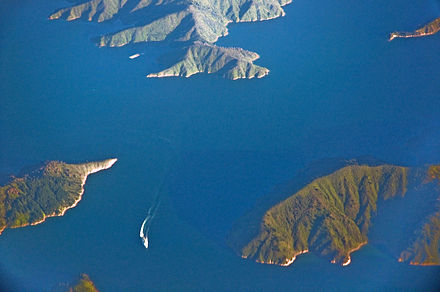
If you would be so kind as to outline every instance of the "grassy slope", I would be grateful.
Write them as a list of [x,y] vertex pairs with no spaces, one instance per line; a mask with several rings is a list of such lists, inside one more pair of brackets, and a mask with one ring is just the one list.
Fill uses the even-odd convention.
[[259,58],[258,54],[238,48],[224,48],[204,43],[196,42],[193,46],[189,47],[181,60],[170,67],[160,72],[150,74],[146,77],[158,77],[179,76],[188,77],[194,74],[205,72],[206,73],[218,73],[229,79],[254,78],[260,78],[268,74],[269,70],[265,68],[253,64],[253,61]]
[[[419,265],[440,265],[440,205],[439,198],[437,198],[434,208],[435,210],[432,214],[428,214],[422,226],[416,230],[414,238],[410,246],[400,254],[399,261],[410,262],[410,264]],[[440,166],[431,166],[428,170],[428,176],[424,183],[433,183],[437,185],[434,192],[440,192],[440,186],[439,182],[440,176]]]
[[[348,165],[331,173],[307,182],[303,178],[303,187],[295,189],[290,196],[266,208],[264,212],[257,208],[258,212],[252,211],[241,219],[232,230],[228,239],[229,243],[241,256],[265,263],[284,264],[300,253],[307,250],[323,257],[331,259],[333,263],[348,263],[350,253],[369,240],[370,228],[374,233],[374,239],[401,261],[419,265],[440,265],[440,165],[427,168],[410,169],[403,167],[387,165],[374,166],[360,165]],[[379,224],[374,229],[373,222]],[[380,212],[394,213],[385,214]]]

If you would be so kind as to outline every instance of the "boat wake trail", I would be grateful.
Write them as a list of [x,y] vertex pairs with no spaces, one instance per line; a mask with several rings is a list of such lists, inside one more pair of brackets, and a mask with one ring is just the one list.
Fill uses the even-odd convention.
[[[147,214],[145,218],[142,223],[140,230],[139,235],[145,248],[149,248],[149,232],[151,224],[157,213],[159,206],[161,202],[161,198],[166,179],[171,167],[170,162],[174,161],[177,156],[177,152],[172,145],[171,140],[165,137],[159,136],[158,140],[164,141],[168,148],[170,149],[168,158],[166,159],[165,168],[164,168],[161,181],[157,187],[154,195],[155,197],[153,203],[148,210]],[[162,150],[167,148],[162,146]]]
[[159,197],[157,196],[155,201],[153,205],[149,208],[147,215],[142,224],[140,231],[140,237],[145,248],[148,248],[149,244],[148,238],[150,226],[151,226],[152,221],[156,215],[158,207],[159,207],[160,203]]
[[168,155],[167,159],[164,160],[165,164],[162,175],[158,177],[162,177],[162,178],[156,189],[154,193],[154,199],[153,203],[148,210],[147,214],[145,218],[142,223],[139,233],[139,235],[145,248],[148,249],[149,247],[149,232],[153,219],[155,218],[158,211],[163,193],[163,189],[169,172],[172,167],[172,162],[176,160],[176,157],[178,157],[176,149],[173,146],[171,140],[165,137],[159,136],[158,140],[165,142],[165,145],[161,145],[161,149],[169,148]]

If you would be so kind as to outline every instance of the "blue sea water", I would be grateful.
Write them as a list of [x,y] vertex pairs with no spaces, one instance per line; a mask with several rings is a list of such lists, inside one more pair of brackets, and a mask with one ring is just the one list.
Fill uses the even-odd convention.
[[[163,44],[140,45],[116,49],[99,49],[90,41],[97,35],[115,30],[119,23],[97,24],[82,22],[48,21],[48,14],[69,2],[42,0],[2,0],[0,4],[0,131],[1,135],[0,174],[16,173],[27,164],[47,160],[78,162],[118,157],[114,168],[89,176],[83,200],[62,218],[52,218],[38,226],[4,231],[0,238],[0,281],[16,291],[48,291],[58,283],[71,281],[80,273],[88,273],[101,291],[228,291],[353,290],[368,291],[435,290],[440,284],[440,269],[435,267],[415,267],[398,264],[387,254],[368,245],[352,255],[352,264],[347,267],[336,266],[310,254],[300,257],[288,268],[257,264],[241,259],[225,246],[224,237],[233,222],[256,202],[257,198],[270,192],[306,165],[321,158],[370,155],[394,164],[415,165],[440,162],[440,57],[439,53],[440,35],[418,39],[387,41],[389,31],[411,30],[439,16],[439,0],[352,1],[298,0],[286,7],[286,17],[258,23],[230,24],[228,36],[219,41],[219,45],[240,47],[260,53],[257,63],[272,70],[266,79],[231,81],[214,76],[201,75],[188,79],[145,79],[145,73],[161,69],[160,55],[167,47]],[[139,227],[158,194],[162,201],[150,229],[150,248],[146,251],[139,237]],[[127,56],[139,52],[146,53],[133,61]]]

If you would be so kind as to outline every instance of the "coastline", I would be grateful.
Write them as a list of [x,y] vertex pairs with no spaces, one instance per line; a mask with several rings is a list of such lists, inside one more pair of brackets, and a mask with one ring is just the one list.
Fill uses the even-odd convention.
[[288,259],[286,259],[286,263],[282,264],[279,265],[281,266],[288,266],[292,264],[296,259],[297,256],[299,255],[308,253],[310,251],[307,249],[302,251],[301,251],[295,254],[290,260]]
[[[256,260],[256,262],[263,264],[273,264],[285,267],[290,265],[295,261],[297,256],[308,253],[310,251],[307,249],[304,250],[296,253],[291,257],[293,258],[287,259],[286,258],[285,263],[279,264],[276,263],[271,260],[267,262]],[[360,249],[369,242],[367,241],[361,243],[356,247],[348,251],[347,260],[341,264],[343,265],[341,266],[348,266],[351,262],[351,257],[350,255],[354,252]],[[336,264],[336,259],[331,260],[331,264]],[[248,257],[241,255],[241,257],[246,259]],[[410,263],[410,264],[417,265],[417,264]]]
[[[188,78],[192,76],[193,75],[202,73],[211,74],[214,72],[208,72],[198,71],[194,73],[192,73],[189,75],[181,76],[180,74],[166,73],[162,74],[158,73],[151,73],[147,75],[146,74],[146,78],[157,78],[176,77],[181,77]],[[231,80],[248,79],[248,80],[251,79],[255,78],[259,79],[264,77],[268,75],[270,71],[268,68],[265,73],[261,75],[257,76],[245,77],[237,77],[231,78]]]
[[398,260],[399,263],[407,263],[412,266],[439,266],[439,264],[431,262],[423,263],[412,261],[409,262],[409,263],[406,261],[401,257],[399,257]]
[[397,38],[414,38],[423,37],[433,35],[437,32],[425,33],[421,34],[413,33],[404,33],[394,32],[392,33],[391,33],[388,41],[392,42],[391,41]]
[[439,264],[435,263],[419,263],[411,261],[409,264],[409,265],[416,266],[439,266]]
[[[270,260],[267,262],[256,260],[254,260],[258,263],[265,264],[269,264],[281,266],[285,267],[290,265],[295,261],[297,256],[308,253],[309,251],[310,250],[306,249],[305,250],[295,253],[291,259],[286,258],[284,263],[278,264],[280,263],[276,263],[271,260]],[[241,255],[241,257],[246,259],[248,257]]]
[[343,264],[342,262],[342,266],[348,266],[351,262],[351,256],[350,258],[351,253],[352,253],[358,250],[368,243],[367,241],[362,243],[361,243],[356,247],[348,251],[348,255],[347,258],[348,256],[347,262],[346,260]]

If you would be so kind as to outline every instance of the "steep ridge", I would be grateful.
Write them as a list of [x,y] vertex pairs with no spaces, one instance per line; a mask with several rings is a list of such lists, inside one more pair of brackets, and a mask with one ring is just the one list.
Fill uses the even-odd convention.
[[[288,197],[266,209],[264,213],[256,213],[252,216],[246,215],[235,225],[228,238],[229,245],[243,257],[252,259],[258,262],[282,265],[290,265],[299,254],[310,252],[328,259],[333,263],[348,265],[351,261],[350,254],[367,243],[375,244],[369,241],[370,228],[374,230],[374,219],[381,210],[383,201],[392,206],[397,202],[407,200],[406,195],[409,192],[416,195],[423,189],[435,190],[429,193],[431,197],[440,198],[440,190],[434,187],[438,185],[438,176],[432,175],[438,171],[437,167],[418,169],[389,165],[376,166],[352,164],[304,184],[302,188],[296,190]],[[407,242],[413,242],[412,247],[405,245],[392,250],[396,260],[401,252],[400,261],[410,261],[414,264],[439,264],[439,227],[438,213],[429,208],[421,210],[424,216],[411,221],[407,238],[413,236],[415,230],[421,230],[418,236]],[[430,243],[427,248],[426,242]]]
[[[269,70],[252,64],[249,60],[248,55],[255,55],[252,61],[258,58],[258,54],[243,50],[243,54],[236,54],[237,48],[222,48],[214,46],[210,46],[220,38],[228,34],[227,25],[231,22],[244,22],[268,20],[285,15],[282,6],[292,2],[288,0],[153,0],[93,0],[61,9],[50,15],[48,19],[64,19],[70,21],[78,19],[85,19],[89,21],[100,22],[112,20],[121,20],[130,27],[99,37],[98,43],[99,47],[120,47],[135,43],[167,41],[180,42],[188,49],[182,58],[185,64],[177,64],[158,73],[149,74],[149,77],[180,76],[187,77],[201,72],[222,74],[224,77],[232,79],[262,77],[268,74]],[[238,62],[229,74],[220,73],[221,70],[197,69],[188,69],[188,53],[196,50],[206,52],[212,55],[233,56],[232,58]],[[200,58],[194,58],[199,68],[209,68],[213,65]],[[201,42],[207,45],[201,46],[195,42]]]
[[187,48],[184,57],[178,62],[169,68],[157,73],[151,73],[146,77],[165,77],[176,76],[189,77],[195,74],[204,72],[209,73],[218,73],[225,77],[233,80],[245,78],[250,79],[256,77],[261,78],[267,75],[269,71],[267,68],[261,67],[253,64],[253,61],[259,58],[258,54],[238,48],[225,48],[200,42],[196,42],[193,46]]

